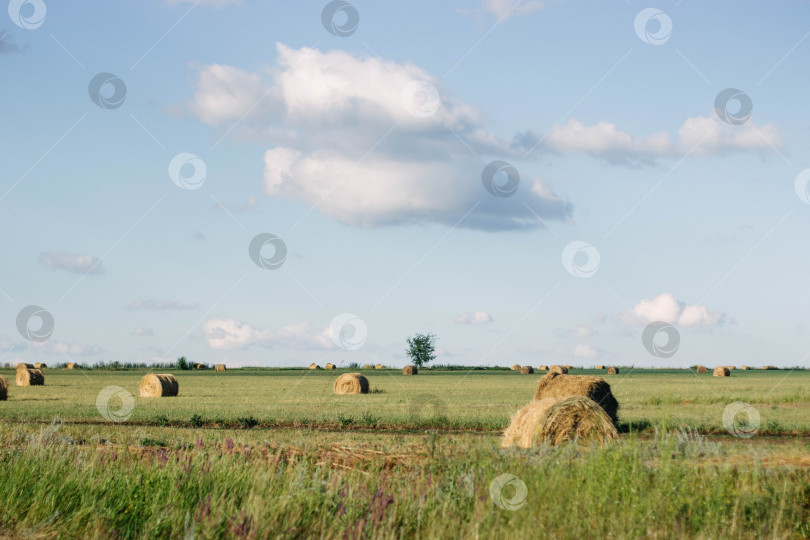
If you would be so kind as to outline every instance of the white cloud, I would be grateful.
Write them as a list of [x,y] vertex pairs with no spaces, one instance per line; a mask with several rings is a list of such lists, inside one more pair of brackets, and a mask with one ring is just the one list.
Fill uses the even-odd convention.
[[4,353],[21,351],[27,348],[25,343],[19,342],[14,342],[10,340],[4,339],[0,339],[0,352],[6,352]]
[[38,352],[43,353],[76,356],[85,356],[96,355],[102,352],[101,348],[94,346],[48,340],[45,342],[33,343],[33,349]]
[[583,339],[591,336],[594,332],[593,328],[583,325],[579,325],[571,332],[571,336],[579,339]]
[[54,251],[51,250],[41,254],[40,261],[46,266],[53,269],[60,269],[74,273],[99,275],[104,273],[101,260],[93,256]]
[[730,320],[725,313],[718,311],[710,312],[705,306],[693,305],[687,305],[671,293],[663,293],[656,297],[642,300],[631,309],[616,314],[619,320],[630,325],[645,325],[651,322],[659,321],[684,327],[691,326],[721,326]]
[[484,311],[473,311],[473,312],[461,314],[455,317],[454,321],[456,324],[471,325],[476,325],[491,323],[493,320],[492,316],[488,313]]
[[545,7],[545,3],[538,0],[483,0],[485,9],[500,19],[516,17],[538,11]]
[[277,330],[257,328],[236,319],[210,319],[203,324],[203,334],[209,347],[216,350],[228,350],[245,349],[255,345],[271,348],[280,347],[285,347],[297,349],[331,349],[335,347],[329,335],[328,327],[319,333],[314,333],[309,330],[308,323],[288,324]]
[[189,304],[178,301],[170,300],[163,300],[146,299],[142,300],[134,300],[126,309],[133,310],[192,310],[197,309],[201,306],[197,303]]
[[144,337],[149,336],[153,336],[154,334],[153,330],[147,327],[141,326],[143,327],[136,328],[131,334],[135,336]]
[[583,358],[592,359],[596,358],[598,355],[598,351],[593,347],[589,345],[585,344],[577,344],[574,349],[574,356]]

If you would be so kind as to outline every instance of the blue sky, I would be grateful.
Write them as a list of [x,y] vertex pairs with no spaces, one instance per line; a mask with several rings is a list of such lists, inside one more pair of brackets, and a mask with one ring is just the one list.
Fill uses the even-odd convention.
[[[161,362],[185,355],[194,361],[269,366],[359,362],[403,366],[405,338],[418,331],[438,334],[439,363],[498,365],[541,364],[669,366],[710,365],[807,365],[810,337],[804,317],[810,260],[801,247],[810,217],[800,173],[810,167],[807,104],[810,8],[801,4],[663,2],[659,4],[497,0],[391,3],[355,1],[340,8],[360,17],[356,28],[334,36],[321,21],[328,2],[215,1],[83,2],[81,6],[14,0],[0,23],[0,105],[3,166],[0,175],[0,228],[5,265],[0,266],[0,362]],[[288,250],[278,269],[261,269],[249,256],[250,241],[263,232],[279,237]],[[482,170],[493,160],[511,164],[520,176],[516,192],[493,195],[482,185]],[[651,354],[641,337],[645,326],[660,321],[677,328],[678,351],[665,358]],[[27,340],[24,328],[37,329],[38,318],[19,331],[18,314],[32,304],[53,315],[53,331],[45,341]],[[170,179],[169,162],[182,153],[197,156],[202,181],[185,189]],[[753,105],[750,116],[731,124],[740,102],[715,112],[715,98],[726,88],[738,89]],[[96,101],[112,99],[118,107],[102,108],[90,98],[90,82],[100,73],[114,74],[126,87],[125,95],[104,84]],[[507,177],[500,172],[493,181],[496,194]],[[200,172],[188,163],[180,174]],[[260,253],[272,260],[272,246]]]

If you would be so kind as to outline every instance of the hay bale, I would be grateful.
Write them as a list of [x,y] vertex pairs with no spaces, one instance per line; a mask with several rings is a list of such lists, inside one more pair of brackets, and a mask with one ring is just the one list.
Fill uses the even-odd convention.
[[724,366],[719,366],[715,368],[714,367],[713,376],[716,377],[726,377],[730,376],[730,372],[728,368]]
[[736,370],[736,367],[734,366],[723,366],[726,368],[730,371]]
[[67,363],[65,367],[65,369],[74,370],[76,366],[75,363]]
[[530,366],[522,366],[520,369],[520,373],[523,374],[533,374],[534,372],[534,368]]
[[696,368],[696,372],[700,374],[701,373],[707,373],[708,371],[706,367],[705,366],[697,365]]
[[778,370],[779,368],[775,366],[763,366],[762,369],[765,370]]
[[35,369],[42,369],[47,368],[47,365],[44,363],[35,363],[34,366]]
[[33,364],[23,363],[19,363],[14,367],[18,370],[31,369],[36,369],[34,365]]
[[216,364],[215,367],[215,372],[225,372],[226,370],[226,365],[224,364]]
[[200,363],[197,363],[194,365],[194,369],[199,370],[203,370],[208,369],[208,366],[205,364]]
[[335,370],[336,368],[336,366],[335,365],[331,363],[327,363],[325,366],[325,369],[328,370]]
[[312,370],[317,370],[322,369],[320,366],[314,363],[312,363],[309,365],[309,369]]
[[740,367],[742,368],[740,369],[745,370],[749,370],[750,368],[748,366],[744,365]]
[[179,391],[179,384],[176,378],[171,374],[147,374],[142,378],[139,389],[141,397],[158,397],[177,396]]
[[373,369],[374,366],[370,364],[367,364],[363,366],[362,369]]
[[8,394],[8,383],[6,379],[1,374],[0,376],[0,401],[2,401],[7,400]]
[[334,384],[334,394],[367,394],[369,390],[369,383],[366,377],[359,373],[344,373],[337,378]]
[[619,374],[619,368],[617,367],[611,367],[607,368],[607,374],[610,375],[614,375]]
[[597,365],[595,368],[595,369],[600,370],[604,370],[605,368],[605,366],[603,365]]
[[602,407],[614,423],[618,423],[617,413],[620,406],[612,393],[609,383],[600,377],[590,376],[558,374],[552,371],[540,379],[534,397],[535,401],[547,398],[566,398],[574,396],[584,396],[594,401]]
[[549,373],[566,374],[568,373],[568,369],[566,366],[554,365],[549,368]]
[[547,371],[549,369],[547,365],[540,365],[538,369],[541,371]]
[[405,375],[414,375],[418,374],[418,367],[414,365],[408,365],[403,368],[402,373]]
[[515,371],[520,371],[521,367],[519,364],[514,364],[516,365],[511,366],[510,370]]
[[36,369],[18,369],[16,373],[16,386],[33,386],[44,385],[44,377],[41,371]]
[[583,396],[574,396],[566,398],[547,398],[533,401],[514,414],[508,427],[503,434],[502,447],[516,446],[522,448],[529,448],[542,444],[558,445],[564,442],[575,441],[586,444],[596,442],[605,443],[618,438],[618,433],[613,422],[604,409],[591,399]]
[[384,369],[384,366],[381,364],[376,364],[375,367],[375,369]]
[[570,365],[566,365],[565,367],[569,370],[575,369],[574,368],[574,367]]

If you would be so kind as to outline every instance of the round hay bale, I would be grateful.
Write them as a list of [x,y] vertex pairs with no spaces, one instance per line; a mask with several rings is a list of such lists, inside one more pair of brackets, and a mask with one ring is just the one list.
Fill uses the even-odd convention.
[[730,372],[728,368],[724,366],[719,366],[714,369],[713,374],[714,377],[726,377],[730,376]]
[[331,363],[327,363],[325,366],[325,369],[328,370],[335,370],[336,368],[336,366],[335,365]]
[[0,401],[2,401],[7,400],[8,394],[8,383],[6,379],[1,374],[0,376]]
[[568,369],[566,366],[554,365],[550,367],[549,372],[550,373],[562,374],[566,374],[568,373]]
[[744,365],[740,367],[742,368],[740,369],[745,370],[749,370],[749,367],[745,365]]
[[696,367],[696,372],[699,373],[707,373],[708,371],[706,367],[704,366],[699,365],[697,366]]
[[614,423],[618,425],[618,414],[619,405],[611,391],[610,385],[602,377],[560,374],[551,372],[541,378],[536,389],[534,399],[539,400],[547,398],[566,398],[574,396],[584,396],[594,401],[602,407]]
[[736,370],[736,367],[734,366],[723,366],[726,368],[730,371]]
[[337,378],[334,384],[334,394],[367,394],[369,390],[369,383],[366,377],[359,373],[344,373]]
[[314,363],[312,363],[309,365],[309,369],[312,370],[317,370],[322,369],[321,367]]
[[35,363],[34,366],[35,369],[43,369],[47,368],[47,365],[44,363]]
[[26,363],[19,363],[14,367],[18,370],[32,369],[36,369],[35,365]]
[[533,401],[514,414],[508,427],[503,434],[502,447],[516,446],[522,448],[529,448],[545,443],[553,446],[566,442],[574,441],[587,444],[598,442],[603,444],[618,438],[618,433],[613,422],[604,409],[591,399],[583,396],[574,396],[566,398],[547,398]]
[[160,397],[177,396],[179,391],[179,384],[176,378],[171,374],[147,374],[142,379],[140,385],[140,397]]
[[534,372],[534,368],[530,366],[522,366],[520,369],[520,373],[523,374],[533,374]]
[[33,386],[44,385],[44,377],[41,371],[36,369],[18,369],[16,373],[16,386]]
[[199,370],[203,370],[208,369],[208,366],[205,364],[200,363],[196,363],[194,367],[194,369]]
[[600,370],[604,370],[605,368],[605,366],[603,365],[597,365],[595,368],[595,369]]
[[617,367],[611,367],[607,368],[607,374],[610,375],[614,375],[619,374],[619,368]]
[[520,371],[521,367],[520,365],[516,364],[512,366],[511,366],[510,370],[515,371]]
[[374,366],[370,364],[367,364],[363,366],[362,369],[373,369],[374,367]]
[[226,370],[226,365],[224,364],[216,364],[215,367],[215,372],[225,372]]
[[547,365],[540,365],[538,369],[541,371],[547,371],[549,369]]
[[384,369],[384,366],[381,364],[376,364],[375,367],[375,369]]
[[762,369],[765,370],[778,370],[779,368],[775,366],[763,366]]
[[76,368],[76,367],[75,363],[67,363],[65,367],[65,369],[67,369],[72,370]]
[[574,368],[574,367],[570,365],[566,365],[565,367],[569,370],[575,369]]
[[402,373],[405,375],[414,375],[418,374],[418,367],[414,365],[408,365],[403,368]]

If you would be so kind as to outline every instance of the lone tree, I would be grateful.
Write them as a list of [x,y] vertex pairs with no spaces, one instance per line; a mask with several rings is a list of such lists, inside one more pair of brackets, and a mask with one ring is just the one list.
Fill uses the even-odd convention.
[[423,334],[418,333],[413,336],[407,338],[408,347],[406,353],[410,358],[413,364],[420,367],[435,359],[435,345],[436,337],[433,333]]
[[185,356],[182,356],[178,358],[177,363],[177,369],[183,370],[187,370],[190,369],[190,365],[189,365]]

